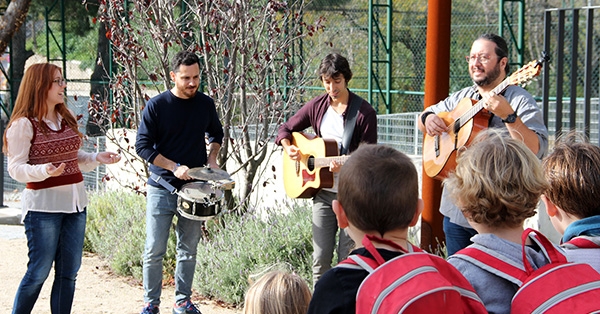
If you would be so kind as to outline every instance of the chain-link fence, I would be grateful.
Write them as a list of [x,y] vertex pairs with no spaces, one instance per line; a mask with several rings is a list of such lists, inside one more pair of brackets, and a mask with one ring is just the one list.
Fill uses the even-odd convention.
[[[322,57],[329,52],[336,51],[349,58],[354,75],[349,87],[367,99],[369,88],[369,69],[382,82],[389,79],[391,95],[390,112],[395,113],[421,111],[423,106],[427,18],[427,2],[418,0],[404,1],[391,1],[393,13],[389,19],[384,4],[388,1],[374,0],[371,7],[368,0],[352,1],[315,1],[304,13],[306,23],[311,24],[324,17],[324,30],[304,39],[299,53],[306,64],[307,71],[314,73]],[[499,0],[453,0],[452,4],[451,25],[450,92],[471,84],[464,57],[469,51],[472,41],[483,33],[498,33],[501,24],[511,52],[512,71],[530,60],[539,59],[543,46],[544,12],[548,9],[569,6],[595,5],[596,0],[579,1],[549,0],[542,3],[533,0],[505,1],[504,8],[499,8]],[[68,83],[68,93],[72,96],[87,97],[89,93],[91,69],[81,69],[78,61],[68,60],[65,72]],[[388,86],[373,83],[373,105],[381,114],[386,112],[385,104],[377,89],[387,90]],[[323,91],[316,76],[312,86],[308,86],[301,103]],[[381,60],[386,58],[386,44],[391,45],[391,74],[388,78]],[[536,83],[527,88],[538,98],[541,94],[541,83]],[[6,95],[9,90],[3,90],[3,104],[10,102],[10,98]],[[44,57],[33,58],[27,63],[40,62]],[[519,43],[519,35],[523,27],[523,43]],[[0,72],[0,81],[5,82],[9,80]],[[600,44],[600,40],[594,40],[595,51]],[[5,66],[9,65],[4,55],[2,61]],[[373,46],[369,56],[369,44]],[[519,20],[522,13],[525,20]],[[591,76],[598,77],[597,71]],[[369,28],[370,20],[374,26]]]
[[[385,6],[379,6],[379,1],[373,1],[376,5],[370,8],[368,0],[350,1],[323,0],[317,2],[304,12],[304,21],[309,24],[324,16],[324,29],[303,40],[299,54],[305,62],[306,71],[315,72],[322,57],[333,50],[349,58],[354,75],[349,88],[367,100],[369,93],[369,70],[383,81],[389,80],[390,86],[373,84],[373,88],[389,89],[391,94],[390,111],[395,114],[380,118],[380,142],[391,144],[408,154],[420,154],[420,135],[414,124],[414,113],[419,112],[423,109],[427,16],[427,1],[418,0],[402,1],[391,1],[393,14],[389,20]],[[598,1],[566,1],[562,0],[534,1],[507,1],[504,8],[499,8],[497,0],[453,0],[451,20],[450,92],[471,84],[464,58],[469,52],[472,41],[483,33],[499,33],[500,24],[504,26],[502,36],[509,42],[511,70],[515,70],[523,64],[539,57],[543,48],[544,12],[554,7],[596,5]],[[81,117],[82,129],[87,122],[91,69],[82,69],[77,61],[69,60],[65,71],[68,84],[69,106]],[[593,31],[592,50],[596,55],[592,68],[588,69],[595,86],[591,97],[598,99],[600,40],[599,31]],[[315,75],[311,86],[305,86],[305,92],[297,102],[302,103],[323,92],[322,86]],[[385,99],[374,91],[372,104],[381,114],[386,111]],[[391,47],[391,72],[388,78],[384,65],[378,61],[387,58],[386,41]],[[526,88],[538,99],[542,96],[542,81],[537,81]],[[582,78],[586,68],[577,63],[578,81]],[[1,94],[3,103],[10,102],[5,89]],[[28,64],[43,61],[44,57],[28,59]],[[522,47],[519,41],[520,25],[524,28]],[[377,27],[369,28],[370,15]],[[2,71],[0,78],[4,83],[7,79]],[[552,61],[548,66],[549,71],[554,70]],[[92,175],[92,180],[96,180],[102,175]],[[3,59],[4,69],[9,64]],[[6,175],[6,184],[12,184]],[[13,188],[9,185],[5,185],[8,190]],[[522,13],[525,20],[519,20]],[[557,24],[553,29],[559,32]],[[566,60],[570,60],[567,50]],[[581,96],[577,90],[575,97]],[[594,122],[598,116],[592,116]]]

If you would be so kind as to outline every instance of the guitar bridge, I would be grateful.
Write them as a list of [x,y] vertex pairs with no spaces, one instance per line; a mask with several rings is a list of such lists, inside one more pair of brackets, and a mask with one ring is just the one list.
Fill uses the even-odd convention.
[[297,161],[295,163],[295,170],[296,176],[299,176],[300,174],[300,163],[301,162]]
[[437,134],[434,138],[434,146],[436,158],[440,156],[440,136],[438,135]]

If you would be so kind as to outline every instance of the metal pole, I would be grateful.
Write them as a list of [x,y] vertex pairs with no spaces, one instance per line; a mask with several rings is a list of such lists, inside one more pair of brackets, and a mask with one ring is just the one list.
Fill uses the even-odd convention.
[[[428,13],[426,55],[425,87],[424,106],[428,107],[447,97],[449,91],[450,63],[451,11],[452,1],[444,0],[430,0]],[[439,181],[424,175],[422,181],[422,192],[424,203],[421,225],[421,248],[435,252],[445,239],[443,231],[443,217],[439,211],[439,207],[441,196],[441,185]]]
[[[4,159],[5,157],[3,151],[0,156],[2,157],[2,162],[0,162],[0,173],[2,174],[0,177],[0,186],[2,186],[2,196],[0,199],[0,207],[6,207],[3,202],[4,200]],[[4,120],[0,118],[0,135],[4,135]],[[3,136],[0,136],[0,147],[3,147],[3,140],[4,140]]]

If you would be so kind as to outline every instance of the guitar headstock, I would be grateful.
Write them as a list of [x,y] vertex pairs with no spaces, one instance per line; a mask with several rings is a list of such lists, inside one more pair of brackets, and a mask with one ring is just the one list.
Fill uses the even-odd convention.
[[509,80],[509,85],[519,85],[526,84],[536,76],[540,74],[542,68],[544,63],[549,61],[550,57],[544,51],[540,59],[532,61],[527,64],[510,75]]

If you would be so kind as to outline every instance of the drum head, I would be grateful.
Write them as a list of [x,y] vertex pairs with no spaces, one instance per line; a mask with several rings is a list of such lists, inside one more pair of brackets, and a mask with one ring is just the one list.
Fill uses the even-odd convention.
[[206,203],[210,202],[211,199],[220,200],[223,196],[223,191],[212,187],[212,185],[204,182],[191,182],[183,185],[179,193],[182,194],[187,198],[200,202],[204,201]]
[[223,195],[222,191],[214,188],[209,184],[202,182],[192,182],[184,185],[178,194],[179,196],[177,200],[177,209],[181,216],[193,220],[207,220],[213,217],[217,214],[217,204],[222,199]]

